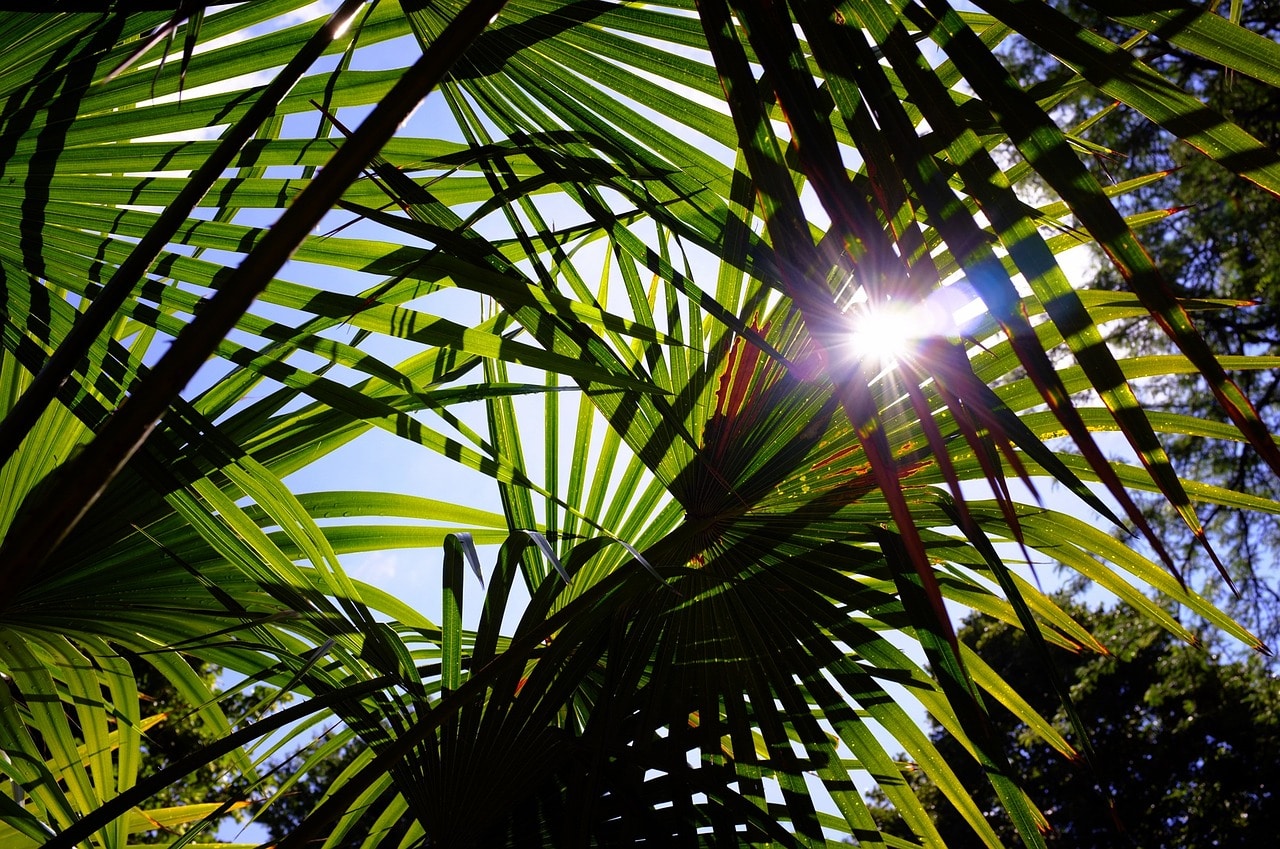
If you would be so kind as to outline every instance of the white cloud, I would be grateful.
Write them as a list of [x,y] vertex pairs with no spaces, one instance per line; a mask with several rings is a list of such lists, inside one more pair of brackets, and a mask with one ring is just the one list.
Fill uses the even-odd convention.
[[349,571],[352,577],[380,587],[386,588],[396,579],[399,569],[399,556],[396,552],[377,551],[360,558],[359,562],[349,567]]

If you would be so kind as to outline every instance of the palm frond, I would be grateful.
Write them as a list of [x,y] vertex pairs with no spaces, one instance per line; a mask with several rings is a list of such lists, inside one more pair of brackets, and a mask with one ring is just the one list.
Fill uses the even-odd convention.
[[[923,846],[946,843],[902,773],[920,767],[988,846],[997,834],[916,720],[924,710],[982,766],[1027,846],[1049,827],[987,727],[988,705],[1007,707],[1067,758],[1089,758],[1086,727],[1064,736],[954,636],[952,617],[972,609],[1025,629],[1047,667],[1055,650],[1106,651],[1037,585],[1030,560],[1074,570],[1190,642],[1196,633],[1166,608],[1178,604],[1250,647],[1267,648],[1184,582],[1130,493],[1158,492],[1211,552],[1197,513],[1204,504],[1275,512],[1274,502],[1181,478],[1162,445],[1169,434],[1242,441],[1280,472],[1280,451],[1231,374],[1277,367],[1274,357],[1217,357],[1195,330],[1194,310],[1241,308],[1239,302],[1175,299],[1141,246],[1140,229],[1172,210],[1119,211],[1114,203],[1167,174],[1108,185],[1094,173],[1084,129],[1059,126],[1053,107],[1073,90],[1091,86],[1259,187],[1280,190],[1278,153],[1114,43],[1042,3],[983,0],[979,14],[946,3],[545,0],[341,3],[327,20],[300,20],[301,0],[202,8],[174,58],[143,48],[180,5],[119,3],[110,14],[8,13],[0,20],[0,401],[0,528],[0,844],[129,846],[139,830],[208,821],[243,799],[173,810],[146,807],[149,794],[222,756],[253,776],[294,747],[301,771],[353,746],[356,753],[284,846],[735,844],[913,846],[881,832],[862,794],[876,784]],[[1276,46],[1199,7],[1143,0],[1113,20],[1275,87]],[[136,750],[146,729],[128,656],[170,677],[224,740],[141,782]],[[450,461],[457,475],[402,494],[308,482],[375,430]],[[420,610],[347,574],[349,554],[430,550],[437,609]],[[1159,411],[1141,394],[1144,379],[1199,373],[1221,405],[1224,424]],[[255,713],[228,717],[183,657],[212,662],[270,691]],[[1083,241],[1100,246],[1132,287],[1128,293],[1094,292],[1067,277],[1056,256]],[[1014,32],[1059,59],[1067,75],[1024,89],[994,52]],[[855,348],[854,330],[895,310],[921,329],[891,358]],[[1115,321],[1152,320],[1183,355],[1137,356],[1106,336]],[[465,478],[488,488],[482,506],[452,488]],[[327,743],[309,744],[320,722],[339,724]]]

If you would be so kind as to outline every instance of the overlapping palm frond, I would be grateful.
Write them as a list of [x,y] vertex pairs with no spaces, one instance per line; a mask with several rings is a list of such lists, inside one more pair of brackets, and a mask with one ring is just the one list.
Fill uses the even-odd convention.
[[[304,770],[354,741],[364,746],[284,846],[744,844],[904,846],[880,832],[862,794],[877,784],[924,846],[945,844],[901,773],[922,768],[988,845],[996,834],[917,722],[922,707],[982,765],[1028,846],[1049,826],[986,727],[985,706],[999,702],[1088,770],[1087,728],[1066,739],[953,636],[952,616],[969,608],[1019,625],[1042,650],[1106,651],[1034,582],[1027,559],[1066,565],[1192,642],[1178,604],[1256,649],[1266,648],[1182,582],[1127,492],[1158,491],[1198,535],[1197,504],[1275,511],[1274,503],[1181,480],[1159,443],[1164,432],[1246,441],[1280,472],[1280,452],[1229,374],[1280,365],[1267,357],[1214,358],[1187,311],[1240,305],[1174,300],[1133,232],[1160,209],[1123,219],[1108,199],[1143,182],[1104,187],[1087,166],[1088,136],[1056,124],[1050,111],[1068,86],[1092,85],[1259,186],[1280,193],[1278,155],[1131,55],[1039,3],[874,2],[347,2],[310,21],[299,0],[271,0],[203,11],[170,60],[137,49],[174,11],[6,15],[0,71],[0,293],[4,542],[0,562],[0,846],[130,845],[140,828],[212,821],[233,805],[148,812],[156,787],[223,755],[250,777],[323,724],[341,723],[328,742],[287,761]],[[227,738],[146,782],[136,779],[142,721],[129,657],[157,666]],[[1185,3],[1141,0],[1116,20],[1274,86],[1280,48]],[[457,472],[413,494],[373,493],[311,482],[375,430],[450,461]],[[403,548],[436,551],[440,608],[420,611],[346,574],[347,555]],[[1143,408],[1133,383],[1182,370],[1202,374],[1232,424],[1206,423]],[[228,718],[190,670],[184,652],[297,698],[287,708]],[[1025,92],[992,51],[1014,31],[1056,55],[1075,76]],[[1128,295],[1076,289],[1054,257],[1083,240],[1101,244],[1132,284]],[[1137,357],[1103,339],[1107,323],[1146,316],[1163,327],[1185,356]],[[911,344],[883,359],[852,344],[861,322],[913,321]],[[456,490],[468,476],[487,487],[487,510]]]

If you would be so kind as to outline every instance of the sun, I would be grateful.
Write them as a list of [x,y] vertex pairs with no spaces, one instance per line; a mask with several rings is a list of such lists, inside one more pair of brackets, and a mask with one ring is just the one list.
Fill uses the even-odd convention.
[[892,303],[873,305],[865,302],[852,309],[849,315],[851,327],[848,338],[853,354],[861,360],[875,362],[885,368],[890,367],[909,354],[917,342],[932,332],[927,317],[923,311]]
[[983,314],[983,303],[971,285],[962,279],[936,288],[922,296],[894,297],[886,293],[874,298],[864,287],[858,287],[844,311],[846,355],[867,366],[879,369],[882,375],[906,360],[927,357],[928,341],[932,339],[958,339],[976,316]]

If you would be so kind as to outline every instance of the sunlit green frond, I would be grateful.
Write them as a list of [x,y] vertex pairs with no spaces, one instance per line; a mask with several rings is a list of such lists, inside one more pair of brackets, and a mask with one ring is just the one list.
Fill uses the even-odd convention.
[[[973,610],[1023,629],[1047,670],[1057,651],[1108,651],[1041,587],[1040,564],[1064,566],[1188,642],[1198,639],[1178,606],[1255,650],[1267,647],[1184,581],[1132,494],[1157,493],[1211,553],[1199,516],[1211,505],[1276,512],[1270,500],[1182,478],[1164,446],[1171,435],[1242,442],[1280,472],[1280,451],[1233,374],[1278,366],[1273,356],[1218,357],[1196,330],[1196,311],[1245,307],[1229,299],[1178,300],[1141,246],[1143,228],[1179,210],[1119,208],[1168,172],[1107,184],[1088,126],[1127,108],[1254,185],[1280,191],[1280,154],[1140,58],[1137,33],[1275,87],[1277,47],[1225,16],[1182,2],[1135,2],[1107,13],[1134,38],[1113,42],[1043,2],[833,2],[542,0],[263,2],[214,6],[121,2],[109,13],[3,13],[0,70],[0,611],[0,846],[129,846],[147,829],[194,837],[230,809],[287,799],[308,771],[350,756],[284,846],[605,845],[945,846],[905,773],[921,770],[985,846],[998,834],[919,721],[929,715],[984,772],[1025,844],[1039,846],[1050,823],[1018,784],[1018,753],[1001,751],[986,716],[995,704],[1089,770],[1089,734],[1061,688],[1066,734],[955,637],[955,618]],[[170,680],[219,739],[151,778],[140,779],[140,663]],[[247,781],[213,804],[166,808],[146,801],[162,787],[222,758]],[[1143,385],[1181,373],[1201,375],[1223,411],[1220,422],[1160,410]],[[425,608],[360,579],[358,557],[400,553],[430,592]],[[1107,253],[1131,291],[1091,291],[1058,258],[1083,242]],[[1012,34],[1055,57],[1062,74],[1025,88],[997,52]],[[265,688],[252,710],[229,716],[187,657],[226,669],[230,689]],[[1118,322],[1153,321],[1182,354],[1145,356],[1109,333]],[[1095,90],[1118,105],[1067,127],[1055,107],[1077,90]],[[883,833],[864,793],[877,787],[917,842]]]

